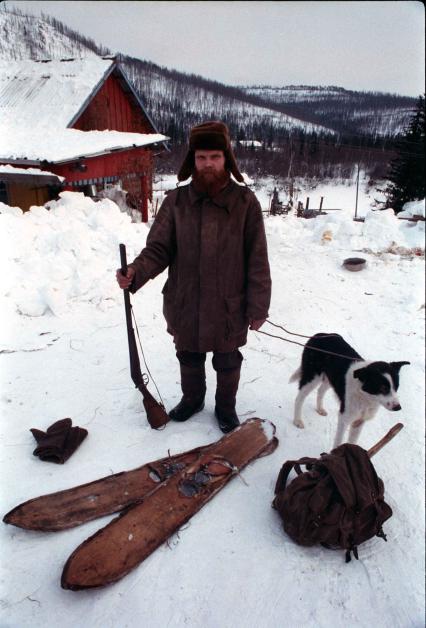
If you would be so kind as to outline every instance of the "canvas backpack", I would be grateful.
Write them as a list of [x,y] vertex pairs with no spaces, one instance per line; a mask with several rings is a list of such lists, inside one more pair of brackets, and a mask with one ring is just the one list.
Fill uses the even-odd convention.
[[[276,484],[273,506],[281,516],[285,532],[296,542],[305,546],[320,544],[328,548],[346,550],[346,562],[351,561],[351,551],[358,560],[357,545],[377,535],[387,541],[382,529],[383,523],[392,516],[392,510],[384,500],[384,486],[382,481],[377,475],[366,450],[356,445],[344,444],[317,459],[308,457],[285,462],[280,471]],[[297,475],[286,487],[288,476],[294,467]],[[308,471],[302,472],[301,465],[305,466]]]

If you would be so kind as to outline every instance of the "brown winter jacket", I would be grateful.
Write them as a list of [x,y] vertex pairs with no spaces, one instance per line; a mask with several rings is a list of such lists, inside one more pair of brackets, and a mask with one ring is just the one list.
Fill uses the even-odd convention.
[[145,247],[131,265],[137,271],[130,291],[135,292],[147,282],[168,267],[168,278],[163,289],[164,301],[163,312],[167,322],[167,329],[174,337],[176,349],[197,352],[217,351],[229,352],[246,343],[249,320],[267,319],[271,293],[271,283],[263,218],[260,206],[253,191],[232,181],[212,199],[195,190],[192,184],[175,189],[167,195],[149,232]]

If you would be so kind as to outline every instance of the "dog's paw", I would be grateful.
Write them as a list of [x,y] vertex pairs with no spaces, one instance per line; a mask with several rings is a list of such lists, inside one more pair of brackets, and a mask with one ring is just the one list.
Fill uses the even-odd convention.
[[301,429],[303,429],[305,426],[302,420],[300,419],[296,420],[296,418],[293,422],[293,424],[297,427]]
[[317,413],[322,416],[327,416],[328,414],[328,412],[323,408],[316,408]]

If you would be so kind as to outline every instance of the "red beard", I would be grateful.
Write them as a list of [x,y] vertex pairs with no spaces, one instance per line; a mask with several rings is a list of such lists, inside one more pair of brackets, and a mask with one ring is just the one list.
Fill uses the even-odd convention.
[[228,183],[230,179],[230,173],[224,170],[218,173],[211,171],[207,173],[201,172],[194,170],[192,177],[192,182],[196,191],[204,193],[211,198],[215,197]]

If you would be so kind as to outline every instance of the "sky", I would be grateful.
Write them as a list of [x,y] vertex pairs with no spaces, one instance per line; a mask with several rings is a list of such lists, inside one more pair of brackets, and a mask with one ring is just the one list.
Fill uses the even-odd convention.
[[74,29],[116,52],[121,52],[172,69],[195,74],[230,85],[337,85],[349,89],[397,93],[416,97],[424,92],[425,52],[425,10],[422,2],[411,0],[369,1],[341,1],[337,0],[256,2],[200,1],[66,1],[8,0],[3,3],[10,9],[16,7],[35,16],[44,13],[55,17]]

